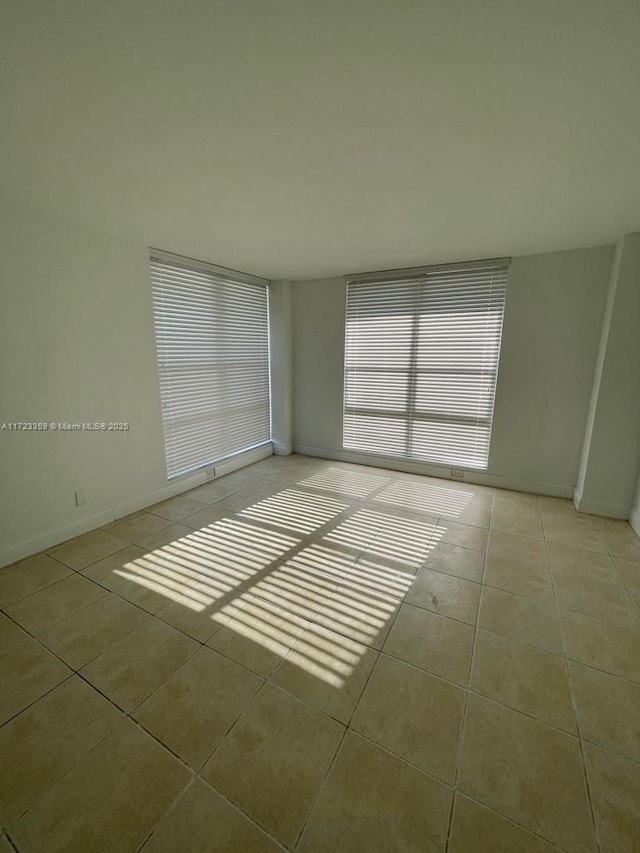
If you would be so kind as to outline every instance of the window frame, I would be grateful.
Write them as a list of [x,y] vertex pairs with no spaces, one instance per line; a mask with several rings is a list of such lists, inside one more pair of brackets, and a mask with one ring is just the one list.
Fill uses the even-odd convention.
[[[343,425],[342,446],[345,451],[452,468],[484,471],[488,469],[499,367],[510,257],[433,266],[364,273],[346,277],[345,312],[345,344],[343,378]],[[420,321],[460,299],[465,287],[469,294],[468,302],[458,301],[464,310],[458,314],[472,313],[476,304],[488,303],[495,315],[496,334],[491,338],[489,315],[485,318],[484,341],[489,341],[496,352],[489,369],[483,362],[477,368],[453,369],[421,365],[418,360],[426,339],[421,339]],[[363,366],[365,359],[353,354],[361,338],[368,347],[367,333],[350,330],[350,323],[362,322],[357,310],[370,311],[370,317],[383,316],[386,307],[388,320],[393,316],[409,318],[411,329],[405,333],[408,365],[394,367],[380,359],[380,364]],[[464,399],[464,381],[477,376],[476,410],[458,414],[440,414],[434,406],[430,412],[418,406],[419,378],[430,374],[434,376],[448,374],[461,376]],[[355,396],[353,377],[366,372],[370,381],[377,373],[383,380],[395,372],[406,380],[406,399],[403,407],[385,408],[378,405],[363,406],[349,398]],[[417,444],[436,446],[435,440],[416,441],[416,423],[422,423],[426,431],[431,426],[445,437],[448,428],[451,436],[445,440],[451,449],[457,443],[450,428],[456,424],[473,432],[476,450],[465,457],[412,451]],[[390,449],[384,449],[385,438],[376,439],[376,431],[383,434],[385,421],[397,431],[389,440]],[[399,334],[391,332],[394,358],[400,353]],[[371,382],[373,398],[377,388],[380,396],[392,386]],[[441,290],[429,309],[427,294],[430,287]],[[481,413],[482,381],[485,385],[485,413]],[[362,420],[358,431],[358,418],[370,418],[370,426]],[[449,389],[445,391],[453,401],[456,392]],[[400,422],[404,429],[404,442],[400,437]],[[456,341],[457,346],[464,339],[461,334]],[[457,294],[446,290],[457,287]],[[380,307],[375,314],[376,299]],[[366,438],[358,440],[358,432]],[[367,288],[374,288],[367,297]]]
[[[193,473],[272,442],[271,359],[271,337],[269,307],[269,280],[260,277],[150,247],[149,255],[156,361],[160,395],[165,461],[169,481]],[[234,304],[232,294],[234,287],[264,289],[264,295],[255,290],[255,300],[250,301],[255,313],[247,325],[253,336],[249,343],[264,348],[254,370],[260,373],[260,385],[267,395],[256,394],[255,405],[265,407],[268,415],[255,419],[263,433],[258,440],[231,447],[225,433],[240,405],[229,405],[229,417],[214,414],[221,409],[219,393],[230,380],[225,375],[225,346],[237,345],[241,340],[237,309],[244,307],[240,295]],[[169,332],[171,303],[176,304],[176,296],[187,295],[193,284],[191,301],[185,296],[185,307],[176,309],[172,319],[175,324],[185,323],[185,339],[179,343],[172,342]],[[197,427],[187,421],[201,419],[205,428],[199,439],[203,452],[197,460],[192,451],[188,465],[183,462],[188,444],[198,444],[187,435]],[[231,314],[235,314],[235,328],[228,328],[222,333],[214,331],[216,324],[224,323],[224,313],[230,311],[224,300],[233,303]],[[194,382],[198,370],[210,373],[211,397],[201,390],[207,379]],[[195,391],[187,404],[195,407],[191,416],[184,412],[184,394],[192,383]],[[188,318],[190,310],[199,327],[205,331],[204,339],[199,339],[196,331],[189,334],[191,322]],[[208,328],[199,310],[208,308],[208,302],[214,306]],[[215,424],[226,438],[214,447]],[[196,418],[195,409],[209,406],[210,415],[201,414]],[[191,377],[181,358],[192,362]],[[212,286],[211,294],[206,293],[207,284]],[[223,356],[219,361],[215,361],[215,354]],[[264,431],[265,419],[269,428]]]

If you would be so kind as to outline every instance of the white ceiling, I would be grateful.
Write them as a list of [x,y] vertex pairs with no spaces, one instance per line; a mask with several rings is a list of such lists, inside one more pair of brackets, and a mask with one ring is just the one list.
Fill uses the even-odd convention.
[[356,271],[478,257],[528,253],[612,243],[623,233],[640,229],[640,3],[632,0],[200,0],[0,0],[0,185],[9,199],[137,241],[274,278],[311,278]]

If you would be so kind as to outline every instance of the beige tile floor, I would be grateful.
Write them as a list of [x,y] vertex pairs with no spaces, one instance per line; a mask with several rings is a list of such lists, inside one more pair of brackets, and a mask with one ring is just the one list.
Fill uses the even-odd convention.
[[447,851],[451,853],[630,853],[640,848],[640,541],[626,522],[578,515],[569,502],[297,456],[268,459],[0,571],[0,851],[116,851],[278,851]]

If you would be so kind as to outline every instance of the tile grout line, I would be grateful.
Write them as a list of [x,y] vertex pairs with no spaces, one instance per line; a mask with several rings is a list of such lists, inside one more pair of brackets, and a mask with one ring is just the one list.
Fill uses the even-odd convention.
[[[629,587],[615,562],[616,559],[625,559],[623,558],[617,558],[611,554],[608,554],[611,560],[618,580],[625,591],[631,604],[632,610],[633,610],[638,622],[640,622],[640,596],[637,603]],[[628,562],[634,562],[633,560]]]
[[[357,700],[355,703],[348,721],[344,726],[344,732],[317,792],[293,845],[292,849],[296,849],[315,811],[318,802],[327,784],[331,771],[337,760],[345,740],[349,731],[356,732],[351,726],[353,718],[364,695],[367,687],[375,669],[376,669],[382,653],[382,649],[372,649],[377,655],[375,662],[371,668]],[[400,612],[401,604],[400,604],[393,615],[386,637],[390,634]],[[356,565],[363,555],[361,554],[356,560],[352,567]],[[366,648],[373,648],[370,645]]]
[[470,701],[470,689],[473,672],[479,627],[480,613],[482,602],[482,592],[484,585],[491,533],[491,524],[493,517],[493,510],[496,498],[492,498],[489,525],[483,563],[482,573],[480,582],[481,592],[478,604],[475,623],[473,627],[473,639],[468,669],[467,683],[464,689],[464,698],[463,713],[460,727],[454,777],[452,785],[452,796],[445,839],[444,853],[448,853],[450,844],[453,825],[454,813],[458,791],[458,787],[462,765],[467,719]]
[[[117,711],[133,722],[150,736],[161,746],[172,754],[192,772],[199,773],[203,766],[212,756],[220,744],[239,720],[239,718],[234,721],[221,740],[212,751],[207,756],[196,771],[189,765],[165,743],[151,731],[145,728],[143,724],[133,717],[134,712],[171,678],[184,665],[201,649],[196,649],[190,653],[188,657],[174,670],[154,688],[150,694],[143,699],[133,708],[129,711],[126,711],[122,708],[112,699],[84,676],[79,670],[92,661],[84,662],[80,668],[75,670],[54,652],[46,646],[37,638],[25,631],[26,634],[34,640],[71,670],[71,674],[64,679],[40,697],[3,723],[3,725],[9,722],[34,705],[51,692],[56,689],[63,683],[76,675],[85,683],[116,708]],[[521,710],[502,703],[491,697],[475,691],[471,687],[469,683],[465,688],[460,683],[452,681],[437,673],[430,670],[426,670],[392,654],[381,649],[376,649],[369,645],[363,644],[368,649],[376,653],[377,657],[376,662],[371,669],[368,676],[359,698],[353,710],[348,723],[346,724],[347,728],[351,728],[350,723],[361,700],[367,685],[372,675],[378,660],[382,654],[400,662],[409,667],[425,673],[457,688],[465,691],[465,694],[476,696],[499,706],[511,710],[536,722],[538,722],[570,737],[575,737],[577,736],[550,723],[541,720]],[[207,648],[220,655],[245,671],[254,676],[264,679],[264,683],[253,697],[249,704],[251,704],[263,687],[269,684],[273,687],[285,693],[298,701],[336,721],[342,725],[346,725],[342,721],[338,720],[323,710],[290,692],[284,688],[272,683],[271,679],[279,669],[283,662],[282,659],[274,670],[267,678],[242,664],[220,651],[207,646],[207,642],[201,642],[185,632],[181,631],[173,626],[168,625],[172,629],[178,631],[198,644],[200,648]],[[444,784],[449,784],[439,777],[422,768],[390,750],[386,750],[392,755],[418,770],[426,773]],[[629,757],[606,746],[600,746],[604,751],[625,758]],[[376,745],[386,749],[363,733],[355,732]],[[116,642],[118,642],[135,631],[141,625],[138,625],[126,634],[119,638]],[[400,608],[398,608],[392,622],[389,633],[399,614]],[[147,618],[144,622],[148,621],[151,618],[160,618],[152,614],[147,614]],[[478,628],[474,637],[473,652],[475,655],[475,646]],[[103,653],[99,653],[96,657],[90,660],[94,660]],[[466,719],[466,701],[465,703],[465,721]],[[636,763],[634,759],[627,759]],[[125,603],[130,603],[124,598]],[[17,624],[13,618],[11,621]],[[471,672],[473,660],[470,667]],[[118,597],[117,593],[112,593]],[[532,647],[544,652],[536,647]]]
[[[463,687],[460,682],[452,681],[442,674],[416,665],[404,660],[403,658],[398,657],[391,652],[376,648],[366,643],[362,642],[363,645],[375,652],[379,654],[385,654],[385,655],[420,671],[428,674],[455,687],[468,691],[472,695],[474,695],[516,712],[524,716],[548,726],[562,733],[572,736],[571,733],[553,724],[528,714],[520,709],[512,707],[482,693],[477,692],[469,686]],[[239,662],[225,653],[225,652],[208,645],[209,640],[217,633],[217,629],[206,641],[200,641],[187,632],[175,626],[170,623],[164,622],[158,614],[159,613],[152,613],[134,604],[127,599],[122,597],[120,594],[107,589],[107,593],[114,595],[125,603],[137,608],[142,612],[146,614],[146,618],[141,623],[124,634],[115,641],[116,643],[124,639],[136,630],[143,624],[153,618],[157,619],[170,628],[182,634],[189,639],[190,639],[202,646],[210,649],[216,653],[221,655],[236,665],[239,666],[248,672],[261,678],[264,678],[264,676]],[[97,659],[103,653],[100,652],[93,658],[85,662],[77,669],[71,666],[55,652],[47,646],[39,639],[27,631],[13,619],[5,613],[5,615],[26,633],[47,651],[63,663],[67,667],[72,670],[72,674],[77,674],[84,681],[99,692],[119,710],[127,714],[119,706],[97,688],[80,673],[80,669]],[[482,630],[495,636],[506,638],[512,642],[524,645],[528,648],[532,648],[547,654],[554,655],[552,656],[562,658],[563,661],[568,660],[563,653],[559,654],[540,647],[525,643],[520,640],[516,640],[510,637],[506,637],[506,635],[499,634],[484,628]],[[152,693],[160,687],[180,669],[187,660],[195,654],[199,650],[196,650],[189,655],[189,658],[185,659],[176,670],[175,670],[154,689]],[[619,755],[624,758],[626,756],[606,746],[601,746],[602,749],[615,755]],[[602,670],[589,664],[581,664],[587,667],[606,674],[613,675],[606,670]],[[284,661],[280,661],[276,668],[269,676],[266,680],[270,681],[272,677],[281,666]],[[631,684],[637,684],[635,682],[622,676],[615,676]],[[333,632],[348,639],[352,639],[347,634],[343,634],[339,631],[333,631]],[[149,698],[152,694],[146,697],[132,710],[137,710],[138,707]],[[305,630],[317,623],[312,619]],[[394,623],[399,613],[399,607],[394,617],[393,621]],[[462,622],[454,619],[453,621],[460,622],[460,624],[469,625],[469,623]],[[36,701],[22,710],[25,710],[39,700],[34,700]],[[286,611],[292,613],[296,616],[295,611],[291,610]],[[72,615],[64,618],[66,619],[77,614],[70,614]],[[442,618],[453,619],[453,617],[447,617],[442,617]],[[96,581],[92,581],[92,583],[96,583],[96,585],[100,586]],[[14,715],[9,719],[13,719],[18,715]],[[519,596],[526,598],[528,599],[528,596]],[[630,761],[636,761],[632,757]],[[299,641],[300,637],[298,637],[296,643]],[[331,631],[334,629],[325,629]],[[443,616],[440,614],[434,614],[436,615]],[[310,705],[311,708],[316,706]],[[420,605],[412,605],[417,607]],[[427,608],[419,608],[423,610]],[[479,585],[484,586],[484,584],[480,584]],[[225,627],[221,625],[220,628]],[[476,626],[477,630],[480,628]],[[428,612],[434,612],[432,611],[427,611]],[[9,722],[10,720],[4,721]],[[87,605],[88,607],[92,605]],[[65,621],[64,619],[60,621]]]
[[600,852],[601,847],[598,828],[587,771],[584,744],[581,728],[580,720],[571,671],[570,660],[567,655],[566,638],[555,586],[555,576],[551,564],[548,545],[545,540],[545,549],[549,566],[554,601],[564,660],[565,671],[575,719],[578,736],[578,744],[581,758],[583,779],[596,848]]
[[[346,738],[346,732],[349,730],[351,721],[360,703],[372,674],[382,653],[380,650],[374,649],[377,654],[376,663],[372,667],[370,671],[366,682],[361,692],[358,700],[355,705],[350,717],[349,721],[346,726],[344,735],[337,749],[332,762],[323,782],[321,789],[323,788],[330,771],[330,770],[333,765],[340,750],[345,736]],[[459,765],[461,757],[463,734],[466,722],[466,711],[468,704],[468,697],[474,693],[468,685],[465,689],[465,713],[463,722],[461,728],[461,737],[459,747],[459,753],[457,761],[456,776],[457,778],[459,771]],[[151,733],[146,730],[138,721],[134,719],[128,714],[121,709],[113,702],[108,698],[110,697],[105,697],[111,704],[115,705],[116,709],[122,714],[123,714],[130,719],[139,727],[148,734],[161,745],[164,749],[168,751],[173,755],[176,755],[170,749]],[[137,605],[127,599],[123,596],[116,592],[107,588],[103,587],[108,592],[115,595],[124,601],[130,604],[139,608],[143,612],[147,614],[147,619],[143,621],[147,621],[151,617],[158,619],[159,621],[163,621],[156,613],[152,613]],[[468,682],[470,682],[471,675],[473,666],[473,661],[475,654],[478,630],[479,630],[478,625],[478,618],[479,612],[476,617],[476,622],[474,628],[474,640],[472,649],[472,653],[469,670],[469,677]],[[198,649],[195,649],[188,657],[185,661],[181,662],[181,663],[161,684],[156,686],[150,695],[158,689],[179,669],[195,654],[197,653]],[[173,626],[168,623],[164,623],[169,625],[170,627],[184,634],[192,639],[202,647],[204,646],[207,647],[206,641],[204,642],[198,640],[192,637],[187,632]],[[317,802],[317,798],[311,809],[303,827],[296,841],[296,845],[298,843],[302,833],[315,807],[315,802]],[[260,693],[265,687],[269,680],[268,680],[263,683],[250,702],[248,703],[247,708],[248,708]],[[77,570],[70,567],[58,560],[55,560],[65,566],[75,573],[80,574],[90,566],[88,566],[81,570]],[[481,582],[481,586],[484,586],[484,577],[486,566],[487,553],[487,549],[485,547],[485,561],[483,565],[483,581]],[[45,646],[41,641],[34,637],[34,639],[50,653],[57,657],[57,655]],[[395,614],[389,630],[392,628],[397,618],[400,609],[399,607]],[[162,815],[161,820],[172,810],[174,806],[173,805],[167,809]],[[566,650],[562,656],[565,662],[565,667],[568,668],[568,662],[567,664],[568,659],[566,655]],[[236,661],[232,661],[237,665],[250,672],[253,672]],[[230,727],[228,731],[221,740],[221,742],[236,724],[238,721],[237,719],[236,722]],[[89,682],[85,682],[93,689],[100,693],[100,691],[93,685]],[[279,668],[282,664],[282,659],[279,664],[271,675],[270,679],[273,675]],[[61,686],[59,685],[72,676],[70,675],[65,679],[57,685],[51,690],[55,690],[57,686]],[[556,612],[559,613],[559,607],[556,599]],[[203,763],[200,768],[200,770],[209,759],[207,757]],[[102,585],[98,583],[89,578],[86,580],[90,580],[97,585],[100,586]],[[452,808],[455,797],[455,788],[454,790],[454,797],[452,800]],[[305,700],[301,700],[294,696],[297,701],[303,702]],[[139,703],[134,710],[134,711],[143,703]],[[403,601],[406,601],[406,592],[403,598]],[[247,709],[245,707],[245,711],[239,716],[243,716]],[[123,639],[124,637],[129,635],[127,633],[121,638],[118,639]],[[83,676],[80,676],[78,671],[74,672],[79,675],[80,679]],[[435,676],[439,678],[443,678],[441,677],[434,673]],[[388,750],[384,750],[389,752],[391,755],[395,755]],[[209,787],[213,787],[204,780],[205,784],[209,784]],[[157,824],[152,831],[152,832],[156,830]],[[223,654],[226,657],[225,653],[218,652],[219,654]],[[572,700],[574,699],[573,694],[573,688],[572,691]],[[26,630],[27,636],[31,636]],[[315,709],[315,706],[311,705],[309,706]],[[178,760],[183,761],[177,755]],[[195,771],[196,775],[200,772],[199,771]],[[419,667],[414,667],[417,669],[422,669]],[[410,762],[405,762],[412,766]],[[190,772],[195,772],[189,768]],[[424,772],[421,768],[416,768]],[[25,630],[21,625],[20,627],[23,630]],[[147,696],[142,702],[146,701]],[[554,590],[554,599],[555,597],[555,588]],[[584,765],[584,756],[583,758],[583,767]],[[420,670],[424,671],[428,672],[428,670]],[[43,694],[43,697],[48,694]],[[212,753],[212,755],[215,751],[215,748]],[[224,795],[221,795],[225,800]],[[281,846],[279,841],[278,843],[280,847]],[[412,667],[414,665],[408,664]],[[368,740],[366,736],[363,737]],[[400,758],[399,755],[395,757]],[[197,776],[198,779],[202,777]],[[190,785],[193,783],[191,782],[188,784]],[[234,805],[235,808],[239,808],[238,807]],[[237,810],[242,811],[241,808]],[[578,737],[582,740],[581,736]],[[546,541],[545,543],[545,549],[546,547]],[[123,550],[122,548],[117,550]],[[47,553],[46,551],[41,553]],[[52,559],[56,559],[54,556]],[[101,562],[99,560],[95,562]],[[452,618],[451,616],[446,618]],[[563,639],[563,645],[564,643],[564,637]],[[367,648],[371,648],[369,645]],[[231,657],[230,660],[234,660]],[[271,685],[275,687],[277,685]],[[461,685],[455,685],[459,687]],[[281,687],[276,689],[282,689]],[[30,705],[26,707],[32,707]],[[575,706],[574,708],[574,714],[575,712]],[[196,779],[196,776],[192,777]],[[324,714],[325,712],[320,711]],[[117,553],[116,551],[112,553]],[[105,559],[104,557],[100,559]],[[104,695],[103,693],[99,695]],[[40,701],[38,699],[36,702]],[[31,703],[32,705],[36,703]],[[304,704],[309,704],[308,702]],[[496,704],[501,704],[500,702]],[[316,708],[315,710],[320,710]],[[437,776],[433,778],[438,778]],[[134,628],[132,631],[136,629]],[[87,664],[83,664],[83,666],[85,665]],[[283,692],[287,692],[286,690]],[[375,743],[374,741],[371,742]],[[448,846],[448,839],[447,844]],[[588,782],[587,785],[588,788]],[[122,540],[125,541],[127,540]],[[52,555],[47,555],[50,556]],[[89,564],[92,565],[94,564]],[[74,615],[76,614],[71,614]],[[14,621],[16,620],[11,620]],[[60,620],[63,621],[65,620]],[[19,623],[14,623],[17,624]],[[464,623],[467,624],[469,623]],[[132,632],[127,632],[130,633]],[[340,632],[335,632],[338,633]],[[446,679],[441,679],[444,680]],[[52,691],[47,691],[50,692]],[[507,707],[509,706],[504,706]],[[402,760],[404,759],[399,759]],[[432,774],[427,774],[430,775]],[[438,780],[441,781],[443,780]],[[147,842],[142,842],[145,843]]]
[[[346,724],[344,724],[344,732],[325,775],[303,823],[293,846],[293,850],[297,847],[308,824],[311,819],[321,795],[327,783],[329,776],[341,750],[343,744],[349,731],[355,731],[351,726],[353,718],[361,701],[382,653],[381,649],[372,649],[376,654],[376,659],[369,672],[362,689]],[[389,635],[397,618],[400,611],[399,605],[393,616],[387,635]],[[373,648],[369,646],[366,648]]]
[[[230,799],[211,782],[202,775],[203,769],[211,760],[233,730],[238,726],[249,710],[258,700],[268,687],[281,690],[264,678],[262,684],[239,715],[230,726],[224,735],[207,756],[197,770],[193,771],[194,777],[205,784],[246,817],[266,835],[276,841],[282,849],[291,850],[293,849],[277,839],[270,830],[263,826],[248,812],[239,804]],[[303,703],[297,697],[293,697],[285,691],[281,691],[294,700]],[[312,708],[317,712],[317,708]]]
[[239,804],[235,803],[209,781],[197,775],[195,779],[208,788],[227,803],[231,808],[238,812],[264,835],[274,842],[281,850],[288,851],[294,850],[282,842],[269,830],[261,825],[254,817],[242,808]]

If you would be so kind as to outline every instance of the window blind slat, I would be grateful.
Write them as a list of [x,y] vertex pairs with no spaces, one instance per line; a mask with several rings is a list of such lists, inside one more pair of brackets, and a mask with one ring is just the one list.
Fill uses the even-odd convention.
[[487,468],[507,281],[507,262],[407,272],[404,278],[397,272],[386,280],[382,273],[347,282],[343,444],[344,448],[433,462],[437,464],[482,469]]
[[151,256],[151,272],[158,365],[167,470],[169,478],[209,465],[235,453],[267,443],[271,438],[269,354],[268,283],[245,280],[199,262],[192,268],[185,262]]

